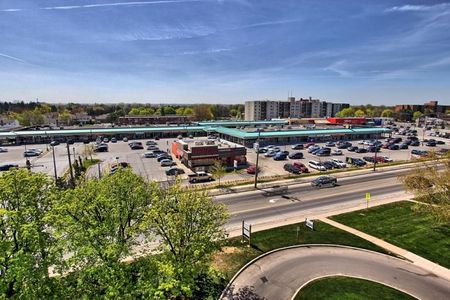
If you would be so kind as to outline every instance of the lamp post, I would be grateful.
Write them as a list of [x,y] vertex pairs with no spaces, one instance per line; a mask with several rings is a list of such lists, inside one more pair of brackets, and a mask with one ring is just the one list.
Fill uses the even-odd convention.
[[69,143],[66,144],[67,152],[67,153],[69,165],[71,179],[71,183],[74,187],[75,184],[73,171],[71,159],[70,154],[70,150]]
[[51,145],[52,149],[53,162],[54,172],[55,182],[56,182],[58,178],[57,173],[56,165],[55,154],[55,146]]
[[256,164],[255,173],[254,186],[255,190],[257,187],[257,181],[259,170],[259,163],[260,145],[260,135],[261,131],[259,127],[258,129],[258,135],[256,145],[256,150],[257,154],[256,159]]
[[376,170],[377,159],[378,147],[378,138],[376,138],[375,149],[374,161],[373,168],[374,173]]

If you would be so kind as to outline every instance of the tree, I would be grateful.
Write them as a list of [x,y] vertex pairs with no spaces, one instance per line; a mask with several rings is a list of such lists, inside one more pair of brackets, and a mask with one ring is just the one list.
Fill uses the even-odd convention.
[[194,113],[192,108],[188,107],[187,106],[184,110],[184,115],[189,116],[189,115],[193,115]]
[[218,179],[219,183],[219,187],[220,185],[220,181],[222,177],[226,174],[226,170],[224,165],[222,161],[220,160],[216,160],[215,162],[214,160],[214,164],[212,167],[211,171],[213,178]]
[[215,120],[219,117],[219,106],[217,105],[211,105],[210,104],[209,109],[211,116],[211,118]]
[[168,115],[172,115],[176,114],[176,113],[175,109],[171,106],[166,106],[164,109],[165,114]]
[[226,236],[224,228],[227,218],[227,211],[225,206],[216,203],[203,191],[187,190],[179,182],[167,189],[153,190],[152,199],[152,208],[147,216],[147,226],[155,228],[156,234],[162,238],[162,252],[158,265],[160,295],[156,298],[161,298],[165,295],[174,297],[191,296],[196,288],[195,281],[199,276],[208,272],[211,255],[220,247],[219,241],[223,240]]
[[184,107],[180,107],[176,109],[176,114],[179,115],[184,115],[185,108]]
[[140,115],[140,109],[135,107],[136,108],[132,108],[129,112],[128,114],[132,116],[135,116]]
[[1,298],[32,299],[50,299],[53,295],[52,284],[49,278],[48,267],[55,262],[55,254],[52,250],[55,244],[48,226],[48,220],[56,190],[52,180],[46,175],[39,173],[32,173],[25,169],[18,169],[6,172],[0,176],[0,228],[1,232],[0,243],[0,288]]
[[394,116],[394,112],[390,109],[384,109],[381,114],[381,117],[386,118],[392,118]]
[[358,110],[354,113],[355,118],[356,117],[363,117],[365,116],[365,112],[363,110],[360,109]]
[[420,118],[424,115],[423,113],[419,111],[415,111],[413,114],[413,119],[414,121]]
[[74,253],[72,257],[67,260],[67,265],[73,270],[89,271],[98,266],[107,266],[113,270],[117,269],[121,260],[131,254],[131,248],[138,243],[134,238],[138,236],[142,239],[141,243],[146,243],[149,232],[149,228],[142,227],[143,218],[150,208],[149,191],[143,178],[135,174],[129,168],[119,169],[119,170],[111,176],[105,176],[99,180],[93,179],[83,182],[74,189],[66,191],[57,204],[54,213],[55,226],[61,246],[68,252]]
[[[414,206],[416,210],[421,210],[430,213],[438,223],[450,223],[450,161],[448,160],[450,156],[448,153],[445,160],[438,160],[434,159],[430,162],[424,162],[422,166],[418,169],[414,169],[410,174],[400,177],[400,181],[404,184],[406,191],[413,193],[419,204]],[[430,154],[433,159],[435,154]]]
[[200,121],[203,120],[211,120],[213,117],[211,113],[209,105],[205,104],[198,104],[200,105],[195,105],[193,108],[193,113],[196,119]]
[[60,113],[59,113],[58,117],[59,121],[61,121],[65,123],[66,124],[68,124],[70,122],[71,116],[70,112],[66,109],[65,109]]
[[351,107],[347,108],[342,109],[339,113],[338,111],[339,117],[347,118],[345,117],[353,117],[355,113],[354,109]]

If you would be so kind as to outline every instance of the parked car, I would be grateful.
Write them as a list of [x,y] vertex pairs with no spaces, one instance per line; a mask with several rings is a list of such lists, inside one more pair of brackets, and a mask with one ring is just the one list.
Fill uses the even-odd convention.
[[363,148],[359,148],[354,151],[357,153],[367,153],[367,149]]
[[147,152],[143,154],[143,157],[148,158],[155,158],[156,156],[157,155],[153,152]]
[[381,156],[381,157],[383,160],[383,162],[393,162],[393,160],[387,156]]
[[150,151],[154,150],[158,150],[159,149],[158,146],[153,145],[149,145],[148,147],[147,145],[147,150],[151,150]]
[[125,137],[121,140],[124,142],[128,142],[128,138],[126,137]]
[[355,152],[358,148],[357,146],[351,146],[346,149],[351,152]]
[[6,148],[0,147],[0,153],[4,152],[8,152],[8,149]]
[[311,186],[319,188],[323,186],[333,186],[333,187],[337,185],[337,178],[336,178],[332,176],[321,176],[315,179],[311,182]]
[[320,148],[320,146],[316,145],[312,145],[308,147],[308,153],[312,153],[313,151],[321,149]]
[[[133,150],[135,150],[144,149],[143,145],[140,143],[134,143],[129,147]],[[147,149],[147,150],[151,150],[151,149]],[[153,149],[153,150],[157,150],[155,149]]]
[[249,166],[246,170],[247,174],[255,174],[257,169],[255,165],[251,165],[253,166]]
[[184,170],[180,168],[176,167],[171,167],[165,170],[165,174],[168,176],[176,176],[182,174],[184,174]]
[[267,152],[263,155],[266,157],[274,157],[276,154],[276,152],[271,150]]
[[156,145],[158,144],[154,141],[150,140],[146,142],[147,147],[148,146],[152,145]]
[[2,164],[4,165],[0,165],[0,171],[8,171],[12,168],[18,168],[18,165],[16,164]]
[[411,146],[416,146],[414,147],[419,146],[420,146],[420,142],[417,140],[413,140],[410,145]]
[[331,152],[331,149],[329,148],[322,148],[317,151],[313,153],[316,155],[319,156],[330,156]]
[[160,166],[164,167],[165,166],[173,166],[177,164],[171,160],[173,159],[164,159],[160,161]]
[[426,146],[431,147],[435,147],[436,146],[436,142],[434,141],[428,141],[426,144]]
[[288,156],[290,160],[291,159],[302,159],[304,156],[302,152],[296,152],[292,153]]
[[315,143],[313,142],[309,142],[305,144],[304,143],[304,148],[307,149],[311,146],[315,145]]
[[302,144],[296,144],[292,146],[291,149],[294,150],[302,150],[304,149],[304,145]]
[[94,150],[94,152],[108,152],[108,146],[109,145],[105,144],[101,143],[103,144],[97,144]]
[[322,165],[327,169],[325,170],[330,170],[334,168],[335,168],[335,164],[333,162],[329,161],[324,161],[323,163],[322,161]]
[[299,170],[303,173],[309,173],[309,169],[302,163],[298,162],[294,162],[293,165],[299,169],[301,169]]
[[445,145],[445,142],[441,140],[437,140],[436,143],[438,145]]
[[321,162],[315,161],[311,160],[313,161],[309,161],[308,165],[310,166],[308,167],[321,171],[326,171],[326,169]]
[[278,152],[278,154],[283,154],[287,156],[289,155],[289,151],[285,151],[287,150]]
[[367,149],[368,152],[374,152],[372,153],[376,152],[380,152],[380,149],[381,147],[377,145],[371,145],[373,146],[369,146]]
[[193,183],[202,182],[212,181],[213,179],[211,174],[204,172],[195,172],[197,173],[189,174],[188,175],[188,179],[189,183]]
[[173,160],[171,156],[168,154],[162,153],[164,154],[157,155],[157,161],[160,162],[163,160]]
[[109,141],[109,139],[105,137],[105,139],[104,137],[102,142],[104,143],[108,143]]
[[59,143],[61,142],[57,141],[54,140],[50,142],[50,146],[54,146],[53,147],[61,144]]
[[346,149],[353,146],[352,145],[350,142],[338,142],[337,144],[337,148],[340,149]]
[[341,168],[346,168],[347,166],[348,165],[344,162],[338,159],[336,159],[332,158],[331,161],[332,161],[338,165],[340,169]]
[[290,173],[297,174],[301,173],[301,170],[293,165],[294,164],[284,164],[283,169],[284,167],[284,170]]
[[392,144],[387,148],[390,150],[399,150],[400,148],[398,144]]
[[375,161],[374,157],[365,156],[364,155],[363,160],[370,163],[374,163]]
[[405,143],[401,143],[403,144],[400,144],[399,148],[402,149],[408,149],[409,148],[408,144]]
[[355,166],[365,166],[367,163],[363,160],[359,158],[346,157],[346,162]]
[[326,145],[324,146],[329,147],[334,147],[336,144],[334,142],[330,141],[324,144]]
[[287,155],[286,154],[279,152],[281,153],[278,153],[272,158],[277,161],[281,160],[285,160],[287,159]]
[[117,139],[114,137],[112,138],[111,139],[111,143],[117,143]]
[[338,150],[333,150],[331,153],[331,155],[342,155],[343,153],[341,150],[337,149]]

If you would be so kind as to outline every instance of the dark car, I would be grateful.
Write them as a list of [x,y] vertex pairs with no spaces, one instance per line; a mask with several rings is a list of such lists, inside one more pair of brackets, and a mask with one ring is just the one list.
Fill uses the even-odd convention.
[[346,149],[353,146],[352,145],[350,142],[338,142],[337,144],[337,148],[340,149]]
[[401,149],[408,149],[409,148],[408,144],[404,143],[403,143],[398,147]]
[[375,161],[374,157],[370,157],[367,156],[363,157],[363,160],[367,162],[373,163]]
[[357,146],[351,146],[346,149],[351,152],[355,152],[358,148]]
[[410,145],[411,146],[420,146],[420,142],[417,140],[413,140]]
[[160,162],[165,159],[168,159],[173,160],[171,156],[167,154],[167,155],[165,154],[161,154],[163,155],[158,155],[157,157],[157,161]]
[[100,144],[96,146],[94,150],[94,152],[108,152],[108,145],[106,144]]
[[288,151],[284,150],[286,151],[282,151],[278,152],[280,153],[287,156],[289,155],[289,151]]
[[75,142],[73,139],[70,139],[66,140],[66,143],[71,145],[72,144],[76,143]]
[[330,141],[326,143],[325,146],[330,147],[334,147],[336,144],[334,142]]
[[56,141],[51,141],[50,146],[56,146],[60,144],[60,142]]
[[318,156],[330,156],[331,154],[331,149],[329,148],[323,148],[316,151],[312,153]]
[[434,141],[428,141],[426,144],[426,146],[431,147],[435,147],[436,146],[436,142]]
[[437,139],[436,144],[441,145],[445,145],[445,142],[440,140],[438,140]]
[[302,159],[304,157],[302,152],[296,152],[292,153],[288,156],[290,160],[291,159]]
[[12,168],[18,168],[18,165],[16,164],[3,164],[5,165],[0,165],[0,171],[8,171]]
[[323,186],[333,186],[333,187],[337,185],[337,180],[335,177],[329,176],[320,176],[311,182],[311,184],[313,187],[317,187],[319,188]]
[[380,148],[382,147],[376,146],[370,146],[366,149],[370,152],[380,152]]
[[183,169],[176,167],[171,167],[165,171],[166,175],[169,176],[176,176],[180,174],[184,174],[185,173]]
[[294,164],[286,164],[283,166],[284,170],[285,170],[290,173],[297,174],[301,173],[301,170],[293,165]]
[[[129,145],[132,150],[144,149],[144,148],[141,142],[133,142],[129,144]],[[150,150],[152,149],[147,149]]]
[[363,148],[359,148],[354,151],[357,153],[367,153],[368,152],[367,149]]
[[363,160],[359,158],[346,157],[346,162],[355,166],[365,166],[367,163]]
[[278,153],[272,158],[276,161],[282,160],[286,160],[287,159],[287,155],[283,153]]
[[403,141],[402,145],[403,144],[410,145],[412,142],[412,140],[408,140],[410,139]]
[[390,150],[399,150],[400,148],[401,147],[397,144],[392,144],[387,148]]
[[304,145],[302,144],[296,144],[291,147],[293,150],[302,150],[304,149]]
[[330,161],[326,161],[322,162],[322,165],[328,170],[330,170],[334,168],[335,166],[336,165],[332,162]]

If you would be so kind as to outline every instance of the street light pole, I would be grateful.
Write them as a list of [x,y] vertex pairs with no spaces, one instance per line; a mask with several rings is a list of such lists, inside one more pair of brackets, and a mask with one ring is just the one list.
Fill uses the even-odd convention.
[[55,146],[52,146],[52,150],[53,162],[54,172],[55,182],[56,182],[58,178],[57,175],[56,163],[55,156]]
[[71,180],[71,184],[74,185],[75,185],[73,170],[72,165],[70,154],[70,150],[68,142],[66,145],[67,149],[67,152],[69,165]]
[[257,181],[259,170],[259,163],[260,145],[260,135],[261,131],[258,127],[258,131],[257,146],[256,153],[257,151],[256,164],[255,172],[254,185],[255,190],[257,187]]
[[375,173],[376,169],[377,160],[378,144],[378,138],[376,139],[375,148],[375,152],[374,159],[373,170]]

